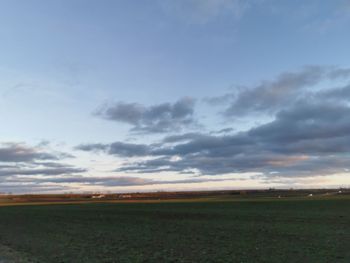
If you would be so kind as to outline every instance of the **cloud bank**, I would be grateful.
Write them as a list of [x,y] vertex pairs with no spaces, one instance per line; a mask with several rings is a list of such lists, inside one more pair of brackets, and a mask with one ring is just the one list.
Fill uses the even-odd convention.
[[[235,128],[234,120],[231,127],[224,128],[231,133],[186,133],[166,136],[156,143],[150,144],[136,144],[117,141],[109,144],[86,144],[76,147],[84,151],[99,151],[111,155],[125,158],[124,165],[115,170],[119,172],[146,173],[168,172],[189,173],[204,175],[217,175],[222,174],[255,172],[271,177],[305,177],[347,172],[350,168],[350,92],[350,86],[346,83],[341,86],[332,86],[333,83],[348,82],[350,77],[350,70],[333,67],[309,66],[298,71],[282,73],[273,80],[263,82],[255,87],[239,90],[232,98],[224,112],[224,118],[234,116],[238,118],[255,118],[257,113],[268,114],[273,116],[272,120],[240,132],[232,133]],[[139,114],[131,119],[128,114],[124,115],[118,109],[117,114],[109,113],[115,118],[119,119],[126,118],[137,127],[143,122],[144,114]],[[150,126],[154,123],[145,121]],[[139,112],[148,112],[147,109]],[[224,126],[229,126],[227,121]],[[159,127],[155,121],[155,127]]]
[[[0,148],[0,191],[28,191],[29,189],[39,191],[50,191],[64,189],[66,188],[64,186],[56,185],[48,185],[46,179],[51,177],[60,176],[70,176],[85,173],[87,170],[83,168],[79,168],[61,162],[65,160],[74,157],[70,154],[59,152],[42,150],[42,147],[36,146],[31,146],[21,143],[12,143],[1,143]],[[43,178],[42,182],[34,182],[37,177]]]
[[[350,70],[345,68],[313,66],[309,66],[294,72],[286,72],[269,81],[264,81],[255,86],[240,89],[236,92],[207,99],[206,102],[220,102],[224,109],[219,116],[225,123],[211,132],[192,130],[202,121],[195,113],[195,99],[185,97],[173,103],[165,103],[149,106],[136,103],[119,102],[105,105],[97,112],[98,116],[113,122],[131,125],[130,133],[137,137],[138,142],[116,141],[108,143],[88,143],[77,145],[74,150],[88,152],[94,156],[104,154],[113,156],[122,163],[110,170],[108,176],[98,176],[87,173],[88,169],[65,163],[67,159],[75,158],[71,154],[49,150],[46,144],[31,146],[21,143],[1,143],[0,148],[0,189],[12,189],[20,191],[31,189],[38,191],[67,191],[81,187],[121,187],[199,183],[225,181],[219,175],[229,176],[232,180],[241,178],[241,174],[253,174],[267,183],[271,181],[316,177],[350,172]],[[270,119],[241,130],[236,119],[247,119],[256,120],[258,115],[269,115]],[[164,178],[164,180],[144,178],[153,174],[170,174],[183,174],[185,179]],[[148,143],[143,142],[145,135],[157,135],[155,141]],[[205,103],[211,109],[217,109],[210,103]]]
[[[300,70],[295,72],[285,72],[277,76],[274,80],[264,81],[257,85],[252,87],[243,87],[239,88],[234,92],[225,95],[207,99],[208,102],[212,104],[226,103],[230,104],[226,108],[223,113],[227,117],[239,117],[246,116],[248,117],[253,114],[266,114],[273,115],[282,109],[290,107],[299,100],[312,98],[307,93],[312,92],[316,89],[318,84],[322,84],[326,81],[332,82],[347,79],[350,77],[350,69],[345,69],[333,67],[311,66],[307,66]],[[331,90],[329,95],[339,97],[341,90],[338,90],[338,96],[335,91]]]

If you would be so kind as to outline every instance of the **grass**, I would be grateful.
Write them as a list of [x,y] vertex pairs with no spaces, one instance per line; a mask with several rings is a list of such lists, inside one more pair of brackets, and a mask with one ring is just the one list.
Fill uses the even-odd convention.
[[0,207],[0,245],[13,249],[35,262],[213,262],[318,262],[350,262],[350,199],[346,197],[327,198],[251,199],[233,202],[229,199],[221,200],[203,200],[199,203],[194,200],[165,202],[137,203],[114,203],[18,206]]

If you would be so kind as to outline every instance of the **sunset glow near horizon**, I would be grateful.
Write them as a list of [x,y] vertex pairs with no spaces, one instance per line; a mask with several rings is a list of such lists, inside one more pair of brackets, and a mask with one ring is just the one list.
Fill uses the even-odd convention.
[[0,2],[0,118],[2,125],[0,135],[0,193],[29,193],[170,191],[276,188],[334,188],[350,186],[350,27],[350,0],[321,1],[235,0],[187,0],[117,1],[69,0],[55,1],[33,0],[5,0]]

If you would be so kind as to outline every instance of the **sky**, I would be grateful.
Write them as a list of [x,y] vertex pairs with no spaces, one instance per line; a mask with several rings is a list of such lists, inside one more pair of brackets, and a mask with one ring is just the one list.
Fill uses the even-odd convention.
[[1,0],[0,8],[0,193],[123,192],[233,189],[350,187],[350,0],[176,0],[146,0],[142,1],[112,0]]

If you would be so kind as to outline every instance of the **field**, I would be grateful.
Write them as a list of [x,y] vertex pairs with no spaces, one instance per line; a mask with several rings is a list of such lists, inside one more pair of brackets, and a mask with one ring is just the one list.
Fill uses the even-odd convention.
[[290,197],[284,198],[251,196],[247,197],[225,196],[190,199],[86,203],[45,205],[21,205],[0,207],[0,262],[176,262],[318,262],[350,262],[350,197],[346,195],[335,195],[327,196],[321,195],[310,197]]

